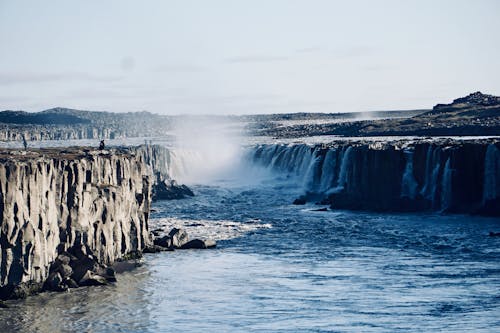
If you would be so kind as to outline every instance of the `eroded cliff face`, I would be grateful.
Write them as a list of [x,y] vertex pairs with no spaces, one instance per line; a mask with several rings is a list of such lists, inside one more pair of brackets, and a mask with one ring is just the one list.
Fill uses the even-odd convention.
[[500,216],[500,143],[492,139],[471,141],[435,140],[402,141],[396,142],[337,142],[324,146],[311,147],[306,145],[263,145],[252,151],[250,159],[275,171],[293,174],[303,179],[303,186],[306,194],[303,199],[308,200],[321,201],[326,204],[331,204],[333,208],[390,211],[419,211],[430,210],[447,212],[470,213]]
[[141,156],[126,150],[97,151],[92,149],[71,148],[65,149],[48,149],[23,152],[17,151],[5,151],[0,154],[0,292],[4,298],[40,290],[49,273],[49,268],[59,254],[77,245],[87,245],[101,264],[110,264],[128,253],[143,249],[151,243],[147,225],[151,195],[151,170],[143,161]]

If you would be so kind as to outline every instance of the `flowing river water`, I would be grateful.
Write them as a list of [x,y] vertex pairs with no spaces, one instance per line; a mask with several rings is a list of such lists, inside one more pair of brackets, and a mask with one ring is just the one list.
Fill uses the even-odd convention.
[[188,199],[156,202],[150,223],[152,228],[185,227],[191,236],[215,238],[218,242],[217,248],[210,250],[191,250],[146,254],[140,267],[118,275],[118,283],[107,286],[75,289],[65,293],[44,293],[27,299],[7,302],[9,308],[0,310],[0,332],[345,332],[499,332],[500,325],[500,237],[488,237],[489,231],[499,231],[500,219],[457,215],[423,214],[383,214],[343,211],[314,211],[322,207],[312,204],[297,206],[290,204],[301,192],[300,186],[282,175],[240,170],[238,179],[222,176],[208,183],[196,183],[192,187],[197,196]]

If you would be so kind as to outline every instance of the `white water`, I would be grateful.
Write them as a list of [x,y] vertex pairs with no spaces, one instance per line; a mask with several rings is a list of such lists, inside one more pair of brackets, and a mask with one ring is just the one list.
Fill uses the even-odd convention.
[[401,183],[402,183],[401,192],[401,197],[407,197],[411,199],[415,199],[417,192],[418,184],[414,176],[413,171],[413,156],[414,152],[409,150],[405,151],[406,164],[405,169]]

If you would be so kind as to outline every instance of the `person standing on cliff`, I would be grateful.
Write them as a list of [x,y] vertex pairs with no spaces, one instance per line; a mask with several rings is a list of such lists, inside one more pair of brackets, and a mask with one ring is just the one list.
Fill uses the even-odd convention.
[[22,137],[23,144],[24,148],[24,150],[27,150],[28,145],[25,134],[23,134]]
[[104,139],[100,141],[99,150],[104,150],[105,146]]

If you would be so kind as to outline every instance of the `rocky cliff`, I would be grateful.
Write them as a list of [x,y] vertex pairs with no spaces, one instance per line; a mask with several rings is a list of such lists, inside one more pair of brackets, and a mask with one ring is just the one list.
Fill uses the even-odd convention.
[[23,295],[40,290],[49,275],[50,267],[58,255],[76,247],[83,245],[92,252],[96,260],[102,264],[110,264],[129,253],[142,249],[151,243],[148,231],[148,219],[152,180],[150,167],[144,163],[141,155],[127,150],[99,151],[81,148],[47,149],[22,152],[10,150],[1,151],[0,159],[0,296],[4,298]]
[[311,147],[306,145],[261,145],[250,152],[250,160],[278,172],[284,172],[302,178],[305,195],[298,202],[312,200],[330,204],[333,208],[387,211],[437,211],[459,213],[470,213],[500,216],[500,142],[496,139],[467,141],[435,139],[412,141],[405,140],[390,142],[351,142],[341,141],[322,146]]

